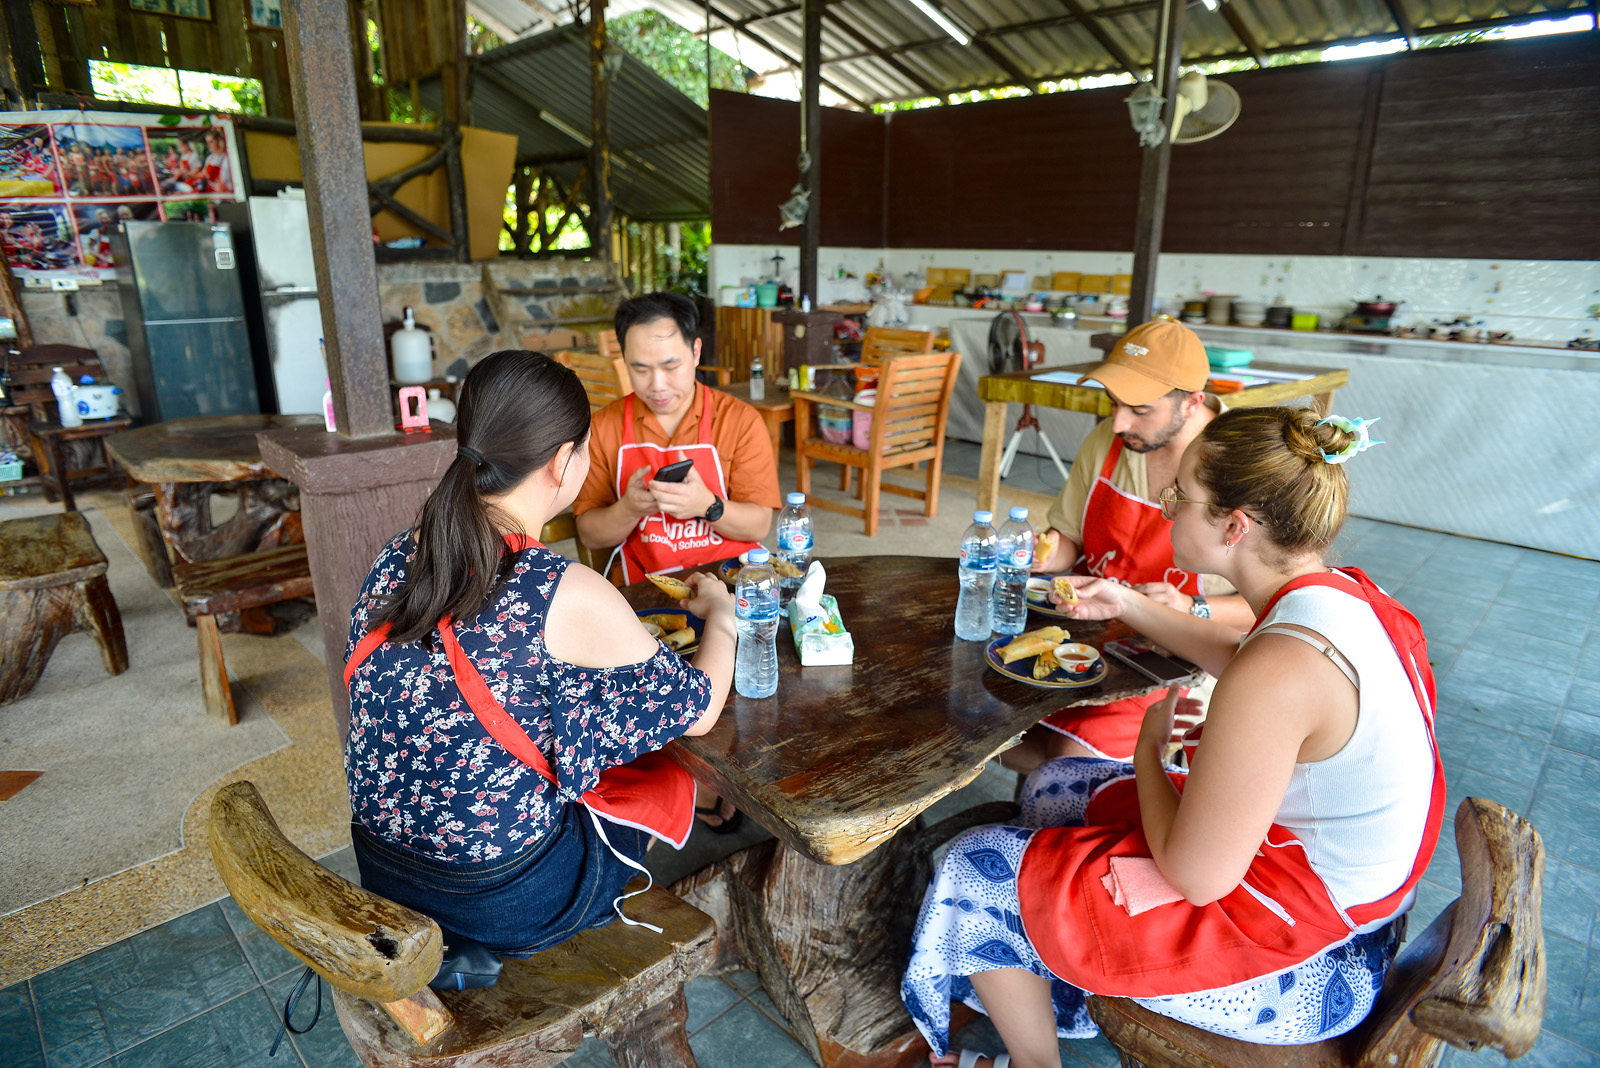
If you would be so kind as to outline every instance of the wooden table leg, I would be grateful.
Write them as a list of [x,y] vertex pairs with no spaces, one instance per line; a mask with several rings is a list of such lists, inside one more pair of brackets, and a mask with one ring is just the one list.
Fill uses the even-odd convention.
[[988,402],[985,406],[985,416],[978,477],[977,509],[994,511],[998,503],[1000,475],[1007,411],[1007,402]]
[[781,413],[762,410],[761,414],[768,431],[772,446],[775,463],[779,460],[781,447],[781,429],[783,421]]
[[73,610],[75,629],[90,632],[100,649],[104,667],[109,675],[118,675],[126,671],[128,666],[128,654],[120,613],[105,575],[82,582],[75,591]]
[[53,436],[46,440],[46,449],[49,455],[51,469],[62,504],[64,513],[77,511],[64,456],[63,442],[57,437]]

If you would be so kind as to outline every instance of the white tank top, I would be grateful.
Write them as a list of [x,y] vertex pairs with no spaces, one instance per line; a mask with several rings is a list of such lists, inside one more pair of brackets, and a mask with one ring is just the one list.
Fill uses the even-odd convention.
[[[1309,862],[1340,907],[1347,908],[1377,900],[1392,892],[1406,880],[1418,853],[1430,803],[1434,764],[1432,747],[1411,684],[1387,634],[1368,605],[1331,587],[1313,586],[1294,590],[1282,597],[1252,638],[1278,623],[1294,624],[1322,635],[1355,671],[1358,694],[1358,720],[1351,738],[1337,754],[1320,761],[1296,764],[1275,822],[1294,833],[1305,846]],[[1302,632],[1284,628],[1272,632],[1297,637],[1326,652],[1326,646]]]

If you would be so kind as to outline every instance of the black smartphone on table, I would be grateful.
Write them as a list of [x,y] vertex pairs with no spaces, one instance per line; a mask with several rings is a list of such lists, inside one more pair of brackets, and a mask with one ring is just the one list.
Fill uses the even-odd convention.
[[677,483],[684,481],[693,466],[693,459],[685,459],[662,467],[656,471],[653,480],[662,482]]
[[1103,651],[1144,676],[1162,685],[1171,685],[1187,680],[1198,670],[1197,666],[1174,656],[1158,651],[1148,643],[1132,639],[1121,639],[1105,643]]

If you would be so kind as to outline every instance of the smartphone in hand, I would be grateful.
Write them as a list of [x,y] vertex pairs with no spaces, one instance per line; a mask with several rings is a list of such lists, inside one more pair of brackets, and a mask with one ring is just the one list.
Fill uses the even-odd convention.
[[1158,652],[1150,644],[1134,639],[1121,639],[1105,643],[1103,651],[1144,676],[1162,685],[1171,685],[1188,680],[1197,669],[1195,665],[1176,657]]
[[656,471],[653,477],[654,481],[673,483],[679,483],[684,481],[693,466],[693,459],[685,459],[664,466]]

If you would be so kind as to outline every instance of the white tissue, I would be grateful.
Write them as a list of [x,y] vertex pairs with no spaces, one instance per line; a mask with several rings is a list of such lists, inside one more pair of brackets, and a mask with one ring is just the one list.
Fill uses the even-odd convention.
[[827,616],[821,604],[826,580],[826,572],[821,562],[813,559],[794,598],[798,617],[802,626]]

